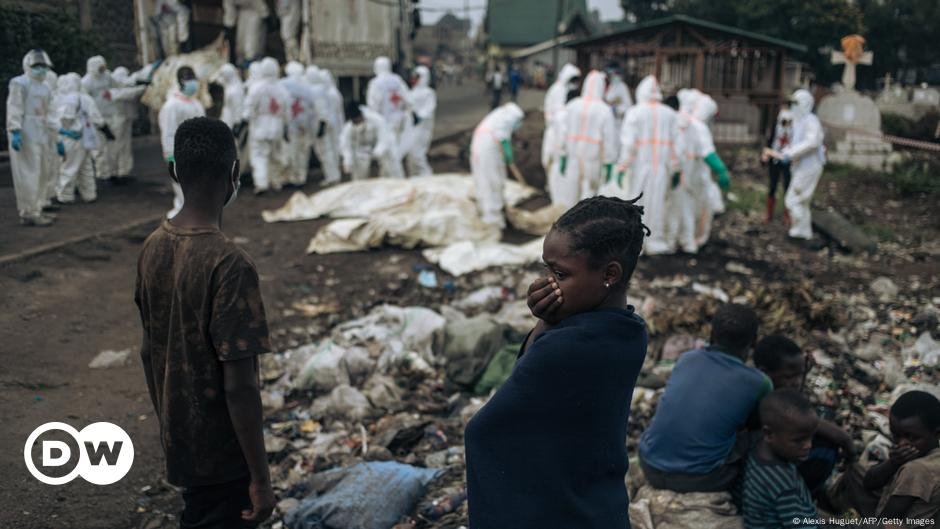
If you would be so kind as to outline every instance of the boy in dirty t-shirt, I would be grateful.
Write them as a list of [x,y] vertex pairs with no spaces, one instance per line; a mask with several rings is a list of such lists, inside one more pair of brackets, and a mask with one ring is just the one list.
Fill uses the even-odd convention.
[[175,161],[169,164],[170,176],[181,185],[185,199],[183,209],[171,220],[166,220],[146,239],[139,258],[135,300],[139,308],[143,329],[141,356],[150,394],[160,425],[168,482],[183,487],[184,508],[180,521],[180,528],[226,528],[252,527],[268,518],[275,504],[263,442],[262,417],[256,356],[271,350],[257,272],[247,254],[221,233],[222,209],[235,198],[238,190],[239,166],[232,132],[222,121],[201,117],[187,120],[177,130],[174,141]]

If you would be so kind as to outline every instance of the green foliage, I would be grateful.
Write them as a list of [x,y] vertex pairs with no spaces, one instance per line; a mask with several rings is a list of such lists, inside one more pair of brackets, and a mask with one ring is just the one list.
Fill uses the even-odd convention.
[[880,77],[889,72],[893,75],[900,68],[912,68],[918,70],[920,80],[923,80],[926,69],[940,61],[940,49],[936,44],[940,38],[940,3],[936,0],[857,0],[857,4],[864,14],[866,47],[875,53],[873,68],[875,76]]
[[882,114],[882,131],[886,134],[909,138],[912,137],[914,126],[914,121],[902,115],[894,114]]
[[904,196],[924,194],[931,196],[940,196],[940,160],[935,156],[915,154],[894,167],[893,171],[885,176],[888,185]]
[[[83,75],[87,58],[93,55],[101,54],[108,58],[108,54],[99,35],[81,31],[76,15],[69,9],[39,13],[31,13],[16,9],[2,8],[0,12],[0,48],[6,52],[0,55],[0,77],[2,84],[0,95],[5,103],[9,80],[22,74],[22,58],[30,49],[41,48],[46,51],[53,63],[55,71],[59,74],[72,71]],[[5,122],[5,104],[1,111]]]

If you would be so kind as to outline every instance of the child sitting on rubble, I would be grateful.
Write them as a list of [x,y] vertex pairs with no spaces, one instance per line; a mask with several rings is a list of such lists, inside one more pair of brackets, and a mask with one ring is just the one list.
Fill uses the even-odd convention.
[[741,486],[742,510],[746,529],[779,529],[783,527],[817,528],[812,520],[817,518],[817,511],[807,485],[797,469],[797,464],[809,456],[812,446],[812,441],[819,421],[808,399],[798,391],[791,389],[777,389],[764,398],[759,406],[762,437],[747,459]]
[[628,496],[623,482],[629,465],[626,449],[627,424],[634,386],[646,354],[647,338],[645,323],[625,301],[628,284],[637,263],[646,229],[641,220],[643,210],[633,202],[599,196],[580,201],[557,220],[543,243],[543,259],[549,274],[529,286],[528,305],[539,321],[524,343],[511,376],[467,425],[465,436],[470,527],[477,529],[540,529],[548,527],[593,528],[628,527]]
[[641,468],[650,486],[682,493],[691,492],[714,492],[730,490],[738,475],[747,450],[747,421],[756,416],[756,405],[772,389],[769,377],[745,363],[757,337],[758,319],[754,311],[742,305],[728,304],[719,308],[713,319],[709,346],[682,354],[669,378],[650,425],[641,438],[638,446]]
[[[816,496],[824,493],[824,486],[835,467],[840,456],[850,463],[855,455],[853,439],[849,434],[830,421],[821,416],[811,451],[807,459],[798,464],[798,469],[809,489]],[[754,365],[771,379],[774,389],[790,389],[803,392],[806,375],[810,364],[810,359],[795,342],[783,336],[772,335],[764,338],[757,344],[754,354]],[[831,414],[831,408],[819,409],[821,415]]]
[[[905,521],[900,527],[931,526],[940,518],[940,401],[932,394],[922,391],[910,391],[900,396],[890,408],[889,422],[894,444],[891,449],[887,460],[870,468],[864,475],[861,491],[857,485],[847,489],[854,508],[864,516],[875,516],[888,519],[899,518]],[[872,508],[874,502],[869,500],[880,490],[882,491],[876,507]],[[928,518],[935,522],[924,523]]]

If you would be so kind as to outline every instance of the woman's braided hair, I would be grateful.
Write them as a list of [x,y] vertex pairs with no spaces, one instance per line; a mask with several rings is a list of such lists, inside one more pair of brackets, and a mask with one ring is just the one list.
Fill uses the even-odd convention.
[[600,266],[612,260],[618,261],[623,268],[624,284],[629,280],[635,269],[643,244],[644,236],[650,236],[650,230],[642,223],[643,207],[635,204],[642,195],[630,200],[623,200],[615,197],[597,196],[582,200],[562,215],[554,224],[552,229],[566,233],[571,239],[573,251],[587,253],[591,266]]

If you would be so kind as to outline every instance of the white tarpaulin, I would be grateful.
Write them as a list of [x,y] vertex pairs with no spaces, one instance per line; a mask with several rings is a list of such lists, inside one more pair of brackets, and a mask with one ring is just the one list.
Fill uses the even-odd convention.
[[[482,242],[499,240],[500,230],[481,222],[474,200],[474,180],[467,175],[447,174],[406,179],[373,179],[340,184],[310,195],[296,193],[278,210],[261,212],[265,222],[295,221],[329,217],[341,219],[324,226],[310,242],[306,252],[320,254],[363,250],[389,244],[406,248],[413,248],[419,245],[444,246],[460,241]],[[507,181],[505,189],[506,204],[516,204],[538,193],[534,188]]]
[[513,245],[496,242],[475,243],[470,241],[462,241],[443,248],[436,248],[428,249],[423,252],[424,257],[451,275],[458,276],[485,269],[492,266],[508,266],[513,265],[520,266],[535,262],[541,259],[543,238],[539,238],[523,245]]

